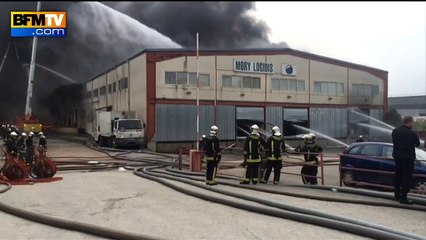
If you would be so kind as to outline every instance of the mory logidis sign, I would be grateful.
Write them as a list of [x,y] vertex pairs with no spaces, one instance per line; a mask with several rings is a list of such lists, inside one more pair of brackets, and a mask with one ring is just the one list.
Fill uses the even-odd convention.
[[265,62],[250,61],[242,60],[235,60],[234,58],[234,71],[239,72],[261,73],[266,74],[273,74],[275,69],[274,64]]

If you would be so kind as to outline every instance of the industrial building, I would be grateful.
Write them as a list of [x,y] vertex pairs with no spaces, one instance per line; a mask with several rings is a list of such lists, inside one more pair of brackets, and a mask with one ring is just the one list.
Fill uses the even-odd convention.
[[[201,50],[199,59],[200,101],[200,134],[206,134],[210,126],[215,123],[220,129],[219,138],[232,141],[244,135],[250,124],[257,123],[266,128],[272,125],[283,127],[285,136],[289,137],[301,133],[294,125],[301,125],[337,138],[346,138],[361,131],[355,123],[367,120],[351,113],[354,108],[370,116],[381,119],[384,111],[387,111],[387,99],[388,73],[387,71],[286,48],[282,49],[205,50]],[[88,133],[94,133],[93,119],[96,111],[135,111],[146,125],[146,139],[149,148],[156,150],[168,149],[187,144],[192,145],[196,140],[196,51],[185,49],[147,49],[85,82],[86,97],[84,103],[85,108],[84,127]]]
[[426,117],[426,95],[422,95],[424,96],[412,96],[394,97],[390,97],[389,100],[389,107],[397,110],[401,115],[405,116]]

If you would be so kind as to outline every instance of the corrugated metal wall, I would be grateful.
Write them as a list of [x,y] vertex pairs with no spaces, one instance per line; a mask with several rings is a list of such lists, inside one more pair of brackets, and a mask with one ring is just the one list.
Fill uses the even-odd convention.
[[[370,109],[370,116],[376,119],[381,121],[383,118],[383,110],[381,109]],[[376,122],[372,120],[370,120],[370,124],[379,125],[379,126],[381,125]]]
[[235,106],[217,106],[217,124],[219,128],[219,133],[218,137],[221,139],[227,140],[231,140],[235,139],[236,130],[235,126],[236,122],[236,115],[235,117],[236,111]]
[[343,108],[310,108],[310,123],[311,129],[328,135],[332,137],[346,137],[347,135],[348,124],[347,119],[347,109]]
[[[166,104],[156,104],[156,127],[155,138],[157,142],[188,141],[196,141],[196,105]],[[200,135],[207,134],[210,128],[214,123],[214,106],[200,106]]]
[[272,125],[278,126],[281,128],[282,128],[283,122],[283,108],[281,107],[267,107],[266,110],[266,122]]

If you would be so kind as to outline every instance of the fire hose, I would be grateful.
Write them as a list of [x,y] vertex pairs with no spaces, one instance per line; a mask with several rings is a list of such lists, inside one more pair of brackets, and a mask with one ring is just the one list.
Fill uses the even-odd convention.
[[[319,196],[304,194],[288,191],[281,191],[270,189],[261,188],[252,186],[236,184],[224,181],[220,181],[219,183],[225,185],[262,192],[283,195],[294,197],[305,198],[315,200],[337,202],[357,204],[386,207],[400,208],[404,209],[426,211],[426,207],[421,207],[426,205],[423,201],[423,199],[419,199],[414,197],[409,197],[417,204],[422,206],[408,205],[403,205],[395,203],[391,203],[372,201],[364,200],[346,199],[331,197]],[[205,181],[202,179],[192,178],[183,176],[181,175],[198,176],[206,176],[202,173],[190,172],[182,171],[171,168],[167,168],[166,171],[174,173],[186,178],[199,181]],[[338,193],[339,192],[355,193],[350,191],[343,191],[344,188],[331,187],[321,186],[317,186],[322,190],[328,190],[337,189]],[[225,176],[217,176],[217,178],[221,179],[240,180],[235,177]],[[371,194],[366,196],[379,198],[383,198],[381,194]],[[284,185],[287,187],[304,187],[297,185]],[[385,199],[393,199],[387,197],[387,195],[383,195]],[[317,189],[317,187],[313,186],[305,186],[310,187]]]
[[[424,239],[420,236],[400,231],[383,226],[370,223],[365,223],[361,221],[344,217],[292,206],[290,205],[248,196],[245,195],[207,186],[188,180],[163,174],[151,172],[154,169],[159,168],[158,166],[145,168],[145,167],[135,169],[134,174],[144,178],[152,180],[182,193],[205,200],[265,215],[272,216],[320,226],[332,229],[338,230],[357,235],[378,239]],[[198,191],[194,191],[175,185],[163,179],[167,179],[187,184],[203,189],[221,194],[262,204],[263,205],[279,209],[274,209],[250,205],[205,194],[203,194]]]

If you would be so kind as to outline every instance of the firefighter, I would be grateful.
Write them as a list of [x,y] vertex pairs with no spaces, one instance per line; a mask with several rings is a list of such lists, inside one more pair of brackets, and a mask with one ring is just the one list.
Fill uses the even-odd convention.
[[39,136],[39,147],[44,148],[42,149],[46,151],[47,149],[47,141],[45,136],[42,131],[41,133],[40,131]]
[[12,132],[11,128],[9,127],[8,126],[4,136],[4,140],[5,140],[9,139],[10,135]]
[[25,150],[25,146],[26,138],[27,136],[25,132],[23,132],[17,141],[17,146],[20,151],[23,150]]
[[356,142],[364,142],[364,140],[363,135],[361,135],[357,138]]
[[241,182],[241,184],[249,184],[251,180],[252,184],[257,184],[259,181],[259,167],[261,163],[261,150],[264,149],[265,144],[264,140],[260,136],[259,132],[259,128],[256,124],[251,127],[251,134],[246,138],[244,146],[244,161],[242,165],[245,166],[245,172]]
[[317,179],[316,177],[318,173],[318,157],[317,159],[318,153],[322,153],[322,148],[316,144],[316,137],[314,133],[309,133],[303,137],[304,141],[304,145],[302,146],[299,145],[295,150],[296,152],[300,152],[304,154],[305,165],[303,165],[301,172],[303,184],[308,184],[317,185]]
[[17,142],[17,138],[18,136],[16,132],[11,132],[10,135],[5,144],[7,149],[8,153],[15,157],[16,157],[18,153]]
[[217,136],[218,131],[218,127],[216,126],[212,126],[210,130],[210,134],[208,138],[207,136],[204,141],[204,147],[206,159],[207,168],[206,171],[206,184],[209,185],[217,185],[217,182],[215,180],[218,164],[219,163],[221,159],[220,144],[219,140]]
[[274,177],[273,184],[275,185],[279,184],[282,166],[282,152],[286,152],[286,147],[283,136],[280,131],[279,127],[275,126],[272,129],[272,136],[269,137],[266,144],[266,153],[267,157],[266,170],[264,173],[263,178],[260,182],[266,184],[269,180],[270,175],[273,168],[274,172]]
[[3,136],[3,140],[6,132],[6,125],[2,124],[0,130],[0,134],[2,138]]
[[34,133],[32,132],[30,132],[27,139],[26,140],[25,144],[26,146],[26,163],[28,164],[32,164],[34,155],[34,148],[33,139]]

